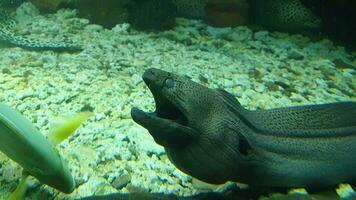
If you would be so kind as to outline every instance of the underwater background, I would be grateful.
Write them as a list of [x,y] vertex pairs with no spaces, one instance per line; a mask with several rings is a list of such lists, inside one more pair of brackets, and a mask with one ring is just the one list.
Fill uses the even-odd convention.
[[[346,101],[356,101],[356,73],[355,28],[345,12],[336,22],[330,20],[328,9],[315,10],[319,1],[310,1],[311,6],[295,0],[281,1],[276,0],[222,1],[196,0],[148,1],[138,0],[106,1],[34,0],[29,2],[1,0],[0,5],[0,102],[16,109],[28,119],[46,136],[57,117],[65,116],[85,110],[93,111],[93,115],[69,138],[58,146],[58,150],[67,163],[76,181],[76,189],[70,194],[61,193],[31,178],[27,195],[27,199],[75,199],[88,196],[115,193],[131,193],[135,192],[172,194],[184,196],[207,192],[224,190],[229,185],[215,186],[202,183],[178,170],[168,159],[163,148],[154,142],[147,130],[132,121],[130,111],[133,106],[152,111],[155,107],[152,95],[140,78],[146,69],[153,67],[190,77],[195,81],[211,88],[223,88],[235,96],[244,107],[251,109],[265,109],[288,106]],[[23,168],[0,152],[0,199],[5,199],[17,187]],[[353,6],[351,1],[340,1]]]

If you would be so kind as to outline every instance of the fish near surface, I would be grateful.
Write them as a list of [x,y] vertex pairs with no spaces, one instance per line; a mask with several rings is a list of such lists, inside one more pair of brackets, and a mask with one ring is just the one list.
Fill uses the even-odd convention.
[[148,69],[143,75],[143,79],[151,91],[156,102],[156,110],[150,113],[134,108],[130,111],[133,120],[147,129],[158,144],[164,146],[168,156],[175,166],[184,172],[204,181],[212,183],[223,183],[227,181],[235,181],[257,186],[276,187],[316,187],[320,188],[333,186],[343,182],[356,183],[356,109],[356,102],[347,102],[279,108],[267,110],[245,110],[232,95],[222,89],[211,89],[194,82],[187,78],[157,69]]

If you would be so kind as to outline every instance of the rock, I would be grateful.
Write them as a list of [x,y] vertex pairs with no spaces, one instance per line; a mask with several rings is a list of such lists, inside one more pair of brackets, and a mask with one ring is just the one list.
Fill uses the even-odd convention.
[[259,31],[255,33],[254,36],[255,39],[263,42],[268,42],[270,39],[269,32],[267,31]]
[[27,22],[32,18],[36,16],[40,13],[37,7],[32,4],[27,2],[19,6],[16,10],[16,20],[20,22]]
[[21,171],[20,167],[13,162],[8,163],[10,164],[4,165],[2,167],[2,177],[7,181],[13,181],[15,177],[21,177]]
[[206,30],[209,35],[216,39],[223,39],[227,37],[232,31],[232,29],[228,27],[224,28],[219,28],[208,26]]
[[353,63],[347,62],[346,62],[342,59],[335,59],[332,61],[334,65],[336,68],[347,69],[347,68],[356,70],[356,65],[351,64]]
[[238,42],[243,42],[252,39],[253,35],[253,33],[248,27],[244,26],[239,26],[235,28],[234,28],[230,35],[228,36],[227,36],[230,40]]
[[271,91],[278,91],[280,86],[276,84],[273,82],[268,82],[265,84],[267,88]]
[[128,31],[130,27],[130,24],[126,23],[121,23],[123,24],[118,24],[112,28],[112,32],[113,31],[118,34],[126,34]]
[[132,126],[132,124],[129,125],[131,125],[127,130],[127,134],[125,134],[131,142],[130,142],[129,150],[131,151],[132,155],[136,155],[142,153],[150,156],[154,154],[158,156],[165,154],[164,148],[163,147],[156,144],[153,139],[149,134],[142,134],[143,130],[142,127]]
[[131,193],[149,193],[149,188],[148,188],[149,186],[147,185],[146,184],[144,188],[142,184],[142,183],[136,180],[135,182],[132,182],[126,186],[127,190]]
[[209,81],[209,79],[204,76],[205,75],[199,74],[199,77],[198,77],[201,82],[204,83],[208,83]]
[[295,50],[291,50],[288,54],[288,58],[291,59],[298,60],[302,60],[304,59],[304,55],[300,52]]
[[131,182],[131,178],[130,174],[126,171],[122,171],[124,172],[120,174],[112,180],[111,185],[118,190],[119,190],[125,187]]
[[77,194],[80,196],[87,196],[88,191],[93,191],[95,195],[101,195],[115,192],[115,189],[110,186],[106,181],[107,180],[101,177],[96,177],[94,176],[89,178],[88,182],[85,183],[81,185],[77,188]]
[[82,168],[92,168],[93,166],[97,166],[98,162],[99,164],[100,156],[100,152],[85,145],[77,145],[75,149],[72,149],[70,155],[74,158],[80,162]]

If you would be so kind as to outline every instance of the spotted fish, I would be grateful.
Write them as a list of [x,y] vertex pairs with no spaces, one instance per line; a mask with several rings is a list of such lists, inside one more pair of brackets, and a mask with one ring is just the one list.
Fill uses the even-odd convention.
[[80,46],[63,42],[54,42],[44,41],[28,38],[24,36],[18,35],[12,31],[12,29],[16,23],[12,16],[12,13],[6,10],[7,9],[0,8],[0,43],[3,43],[12,45],[27,49],[42,50],[66,51],[76,51],[81,50]]
[[264,26],[267,28],[279,31],[297,32],[302,31],[317,31],[321,29],[322,23],[321,19],[316,15],[307,7],[299,0],[251,0],[253,17],[255,21],[259,24]]

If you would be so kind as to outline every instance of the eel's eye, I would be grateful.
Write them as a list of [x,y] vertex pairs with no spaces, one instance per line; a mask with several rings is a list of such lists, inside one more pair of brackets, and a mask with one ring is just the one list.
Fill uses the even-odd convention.
[[167,78],[164,83],[167,88],[171,88],[174,87],[174,80],[173,79]]

